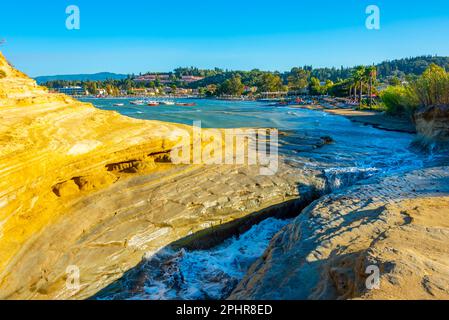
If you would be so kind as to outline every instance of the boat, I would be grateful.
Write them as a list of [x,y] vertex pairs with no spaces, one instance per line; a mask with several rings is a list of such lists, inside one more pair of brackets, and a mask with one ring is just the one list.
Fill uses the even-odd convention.
[[287,106],[288,104],[288,102],[284,101],[281,101],[277,102],[268,104],[268,106],[278,107],[279,106]]
[[159,106],[160,103],[157,101],[148,101],[147,105],[150,106]]
[[135,105],[143,105],[146,103],[142,100],[134,100],[136,101],[131,101],[130,104]]
[[195,106],[198,104],[194,103],[178,103],[175,105],[180,106]]
[[158,104],[165,105],[175,105],[175,102],[173,101],[162,101]]
[[113,105],[113,106],[117,106],[120,107],[124,106],[124,103],[116,103],[114,104]]

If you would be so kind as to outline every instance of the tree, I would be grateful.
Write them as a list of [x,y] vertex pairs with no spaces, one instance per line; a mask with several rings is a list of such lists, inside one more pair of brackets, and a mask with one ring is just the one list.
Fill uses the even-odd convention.
[[106,91],[108,94],[109,95],[114,96],[118,96],[119,94],[119,89],[113,85],[111,84],[107,84],[106,87]]
[[449,73],[446,72],[445,69],[435,64],[431,64],[422,75],[421,77],[411,82],[408,88],[410,93],[409,95],[418,105],[423,106],[449,105]]
[[348,93],[348,90],[351,94],[352,92],[352,87],[353,83],[351,79],[348,79],[341,81],[334,84],[328,88],[328,93],[333,96],[340,97],[346,97]]
[[264,73],[259,79],[257,83],[258,91],[261,92],[270,92],[285,91],[285,88],[283,84],[282,80],[279,75],[275,75],[270,73]]
[[449,105],[449,73],[445,71],[445,69],[435,64],[431,64],[420,77],[410,80],[409,84],[404,86],[391,86],[389,87],[381,93],[381,98],[389,113],[398,114],[413,114],[417,108],[422,107],[445,105]]
[[388,79],[388,84],[392,86],[400,86],[401,84],[401,80],[396,76],[394,76]]
[[310,76],[311,72],[311,71],[296,67],[291,69],[290,73],[287,79],[290,89],[298,91],[303,90],[303,89],[308,87],[309,83],[308,80]]
[[86,91],[87,90],[90,94],[96,94],[97,92],[98,86],[97,88],[97,83],[92,81],[88,81],[90,82],[86,82],[84,87]]
[[124,80],[122,85],[121,86],[124,90],[128,91],[133,88],[134,83],[133,82],[130,78],[128,78]]
[[368,90],[369,100],[369,104],[370,110],[372,107],[372,101],[373,103],[372,97],[372,93],[373,85],[375,82],[377,78],[377,68],[374,66],[370,66],[365,69],[365,79],[368,79]]
[[380,96],[385,107],[387,112],[394,115],[399,115],[403,114],[407,112],[407,89],[402,86],[388,86],[385,90],[381,92]]
[[218,90],[220,94],[237,96],[241,96],[244,90],[244,86],[241,80],[241,76],[235,76],[231,78],[224,81],[220,86]]
[[313,77],[310,79],[309,88],[309,93],[312,95],[320,95],[323,93],[323,89],[322,87],[319,79],[315,77]]
[[323,88],[322,86],[322,94],[326,94],[327,95],[332,87],[334,86],[334,82],[328,79],[328,81],[327,79]]
[[[366,68],[363,66],[358,66],[353,70],[352,77],[354,87],[357,88],[358,85],[359,87],[359,93],[358,91],[359,96],[358,100],[360,105],[362,104],[363,88],[363,85],[366,79]],[[356,93],[357,89],[356,89],[355,90],[355,95],[356,97]]]

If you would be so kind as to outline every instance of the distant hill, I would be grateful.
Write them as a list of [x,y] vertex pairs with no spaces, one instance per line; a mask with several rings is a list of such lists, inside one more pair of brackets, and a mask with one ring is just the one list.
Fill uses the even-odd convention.
[[402,77],[406,75],[420,75],[427,69],[429,65],[433,63],[438,65],[444,68],[449,71],[449,57],[433,56],[418,56],[420,57],[415,57],[385,61],[377,65],[378,73],[379,77],[384,78],[392,76],[397,76]]
[[[397,77],[403,79],[410,75],[420,76],[430,64],[434,63],[444,68],[449,72],[449,57],[428,55],[387,61],[382,62],[376,65],[378,72],[378,78],[383,81],[393,77]],[[192,67],[188,68],[176,68],[173,73],[178,76],[187,75],[192,75],[205,77],[205,79],[189,84],[189,88],[195,88],[204,87],[212,84],[218,85],[235,76],[239,76],[244,84],[250,86],[255,86],[259,77],[266,73],[274,73],[261,71],[256,69],[251,71],[234,71],[224,70],[216,68],[211,70],[203,70]],[[94,81],[117,80],[127,79],[128,75],[105,72],[92,74],[61,75],[36,77],[35,80],[40,84],[46,83],[52,81],[68,81],[67,85],[74,85],[69,81]],[[352,75],[353,67],[314,68],[305,64],[304,69],[310,71],[311,76],[318,78],[321,81],[331,80],[336,82],[342,79],[348,79]],[[290,72],[278,73],[281,77],[285,85]],[[53,83],[49,87],[57,87],[63,85],[60,83]]]
[[[379,79],[386,79],[395,76],[401,78],[411,75],[419,76],[433,63],[442,67],[449,71],[449,57],[435,56],[421,56],[417,57],[414,57],[399,59],[384,61],[376,65]],[[310,65],[309,69],[311,70],[312,76],[316,77],[322,81],[329,79],[335,82],[339,79],[345,79],[350,77],[352,72],[353,68],[312,68]]]
[[34,78],[38,84],[41,84],[50,81],[55,81],[59,80],[68,81],[96,81],[113,80],[117,80],[126,79],[129,75],[122,74],[118,74],[106,72],[91,74],[85,74],[63,75],[45,76],[41,76]]

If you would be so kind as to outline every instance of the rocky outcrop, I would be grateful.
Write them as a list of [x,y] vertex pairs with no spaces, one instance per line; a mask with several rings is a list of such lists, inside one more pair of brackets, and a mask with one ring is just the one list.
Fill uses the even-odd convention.
[[[315,195],[315,190],[323,187],[324,182],[315,178],[316,172],[299,171],[282,165],[274,176],[260,176],[258,166],[232,165],[175,165],[170,162],[170,152],[191,129],[187,126],[128,118],[112,112],[98,110],[90,104],[82,103],[64,95],[52,94],[12,67],[0,53],[0,69],[5,76],[0,79],[0,299],[77,299],[88,298],[122,276],[124,272],[138,264],[145,254],[150,254],[171,243],[180,241],[189,236],[192,242],[199,231],[214,230],[214,236],[207,238],[211,245],[212,240],[233,231],[217,232],[221,225],[228,226],[228,222],[266,212],[280,204],[293,202],[294,207]],[[80,272],[80,287],[76,289],[66,285],[68,273],[74,267]],[[194,138],[190,144],[203,143]]]
[[[231,295],[230,299],[449,299],[449,167],[437,167],[386,178],[377,178],[365,184],[357,185],[320,199],[306,209],[294,222],[279,233],[272,241],[267,251],[251,268],[245,278]],[[379,281],[375,278],[378,271]]]
[[449,149],[449,106],[444,105],[442,106],[432,106],[425,108],[420,109],[414,116],[416,127],[422,141],[426,145],[435,144],[438,148]]

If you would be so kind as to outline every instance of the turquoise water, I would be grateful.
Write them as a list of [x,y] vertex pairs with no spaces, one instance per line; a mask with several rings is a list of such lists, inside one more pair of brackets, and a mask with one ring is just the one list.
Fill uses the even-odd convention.
[[[83,99],[101,109],[117,111],[126,116],[141,119],[158,120],[192,125],[194,121],[201,121],[204,128],[266,127],[275,128],[284,133],[280,137],[280,152],[292,164],[326,170],[332,175],[336,172],[347,171],[351,174],[359,171],[363,174],[374,173],[378,171],[394,171],[422,165],[426,159],[410,150],[409,146],[413,139],[411,134],[384,131],[360,124],[354,123],[343,117],[331,115],[324,112],[287,107],[277,107],[261,102],[213,100],[209,99],[177,99],[176,102],[194,102],[198,105],[193,107],[175,106],[135,106],[130,104],[131,99]],[[318,149],[314,147],[320,138],[328,135],[336,142]],[[123,107],[113,106],[117,103],[124,103]]]
[[[106,110],[115,110],[126,116],[141,119],[149,119],[173,122],[191,125],[193,121],[202,121],[202,126],[206,128],[217,128],[254,127],[278,127],[286,118],[281,117],[282,113],[276,112],[275,108],[267,106],[266,103],[249,102],[239,101],[235,102],[207,99],[176,99],[176,102],[183,102],[181,103],[193,102],[198,105],[193,107],[181,106],[166,106],[166,105],[154,107],[148,106],[139,106],[131,105],[129,102],[136,99],[82,99],[83,101],[90,102],[99,108]],[[123,107],[112,106],[117,103],[124,103]]]

